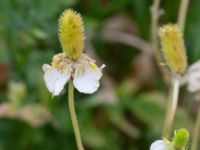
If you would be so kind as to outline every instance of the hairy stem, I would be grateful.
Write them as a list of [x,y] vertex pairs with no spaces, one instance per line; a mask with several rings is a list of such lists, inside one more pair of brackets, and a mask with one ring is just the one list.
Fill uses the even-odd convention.
[[69,105],[69,109],[71,117],[73,127],[75,135],[77,145],[78,149],[79,150],[84,150],[83,145],[81,140],[81,136],[79,128],[76,114],[75,110],[74,101],[74,88],[71,80],[70,79],[68,90],[68,95]]
[[166,116],[165,121],[163,133],[163,137],[167,138],[168,139],[171,132],[171,130],[173,123],[175,115],[178,102],[179,86],[180,86],[179,84],[179,80],[175,77],[173,81],[173,86],[170,92],[170,98],[168,103],[168,107]]

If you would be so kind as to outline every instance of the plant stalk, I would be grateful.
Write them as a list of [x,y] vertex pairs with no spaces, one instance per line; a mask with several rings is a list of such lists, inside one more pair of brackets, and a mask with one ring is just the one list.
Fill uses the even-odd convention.
[[76,114],[75,110],[74,99],[74,89],[72,81],[70,79],[69,83],[68,92],[69,108],[70,113],[73,127],[75,135],[76,142],[77,144],[78,150],[84,150],[81,138],[81,136],[78,123]]
[[171,80],[171,77],[168,75],[170,75],[167,69],[160,65],[160,64],[164,62],[164,60],[161,53],[159,45],[158,36],[158,21],[160,16],[159,9],[160,4],[161,0],[154,0],[153,3],[152,7],[151,8],[151,38],[152,48],[155,58],[156,61],[158,65],[164,80],[167,84],[168,85]]
[[180,85],[179,80],[175,77],[173,80],[173,85],[170,92],[170,98],[168,104],[167,112],[165,120],[164,128],[163,133],[163,137],[167,138],[168,139],[170,135],[172,126],[173,124],[174,119],[175,115],[178,102],[179,89]]
[[178,17],[178,25],[181,31],[183,32],[185,24],[186,16],[188,8],[189,0],[181,0],[181,1]]
[[160,0],[154,0],[153,3],[153,4],[151,8],[151,36],[152,44],[152,48],[154,52],[156,60],[158,64],[162,62],[161,54],[160,54],[158,42],[158,24],[159,14],[159,10]]
[[197,150],[198,146],[199,137],[200,133],[200,108],[199,106],[198,111],[197,118],[195,124],[194,131],[193,129],[193,134],[192,145],[191,150]]

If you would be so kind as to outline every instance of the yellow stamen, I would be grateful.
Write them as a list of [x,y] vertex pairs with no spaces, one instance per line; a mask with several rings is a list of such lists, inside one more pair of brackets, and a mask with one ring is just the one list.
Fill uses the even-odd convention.
[[89,63],[89,67],[94,71],[98,70],[97,69],[97,66],[93,63]]
[[61,53],[54,55],[52,62],[52,67],[53,67],[62,72],[66,71],[68,63],[66,57],[65,53]]

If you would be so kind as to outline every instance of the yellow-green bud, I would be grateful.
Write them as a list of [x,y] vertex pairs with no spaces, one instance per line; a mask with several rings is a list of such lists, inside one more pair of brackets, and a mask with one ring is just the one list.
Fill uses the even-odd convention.
[[179,74],[184,74],[187,68],[187,59],[185,47],[181,31],[180,30],[177,25],[169,24],[164,26],[159,30],[159,33],[161,41],[162,51],[166,62],[172,72]]
[[82,19],[79,13],[76,12],[70,9],[69,9],[65,11],[64,11],[59,20],[59,37],[63,50],[67,56],[71,59],[76,59],[80,57],[83,51],[84,47],[84,38],[85,40],[84,32],[84,28]]
[[187,145],[189,141],[189,134],[187,130],[185,129],[181,129],[177,131],[174,136],[173,141],[175,148],[180,149],[184,149]]

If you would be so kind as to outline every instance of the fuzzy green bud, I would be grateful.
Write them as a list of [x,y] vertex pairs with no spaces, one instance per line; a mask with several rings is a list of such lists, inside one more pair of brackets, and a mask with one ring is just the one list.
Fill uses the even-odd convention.
[[175,148],[180,149],[184,149],[187,145],[189,141],[189,132],[185,129],[181,129],[176,132],[175,133],[173,141]]

